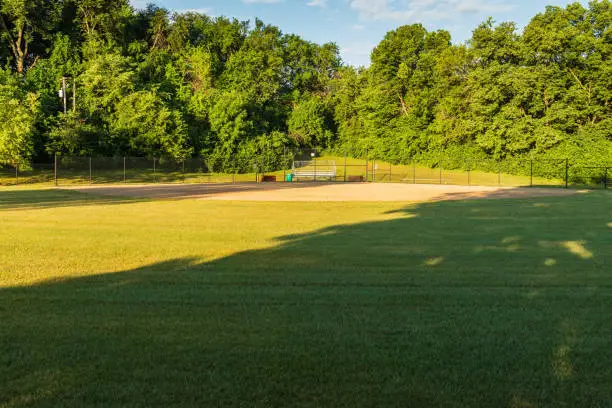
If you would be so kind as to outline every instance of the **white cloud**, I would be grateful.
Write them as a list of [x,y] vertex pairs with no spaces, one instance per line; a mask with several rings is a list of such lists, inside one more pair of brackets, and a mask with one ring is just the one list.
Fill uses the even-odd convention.
[[455,5],[455,11],[462,13],[476,13],[481,12],[488,13],[492,13],[508,11],[514,8],[515,6],[511,4],[505,4],[501,2],[483,2],[479,0],[463,0],[461,1],[457,1]]
[[328,0],[311,0],[306,3],[307,6],[316,7],[322,7],[322,8],[327,6]]
[[355,30],[364,30],[365,28],[365,26],[363,25],[357,24],[352,26],[352,28]]
[[405,0],[401,1],[391,0],[349,0],[350,8],[358,12],[361,19],[367,20],[390,21],[411,21],[420,20],[428,18],[447,19],[460,16],[461,14],[482,12],[489,13],[508,11],[516,6],[499,1],[473,0]]
[[268,4],[279,3],[283,0],[241,0],[246,4]]

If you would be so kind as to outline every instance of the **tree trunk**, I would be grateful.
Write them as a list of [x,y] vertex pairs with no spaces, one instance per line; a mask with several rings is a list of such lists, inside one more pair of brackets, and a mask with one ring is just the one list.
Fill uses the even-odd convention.
[[22,75],[24,72],[24,62],[23,57],[16,56],[16,69],[18,74]]
[[10,47],[16,63],[16,70],[18,74],[22,75],[25,71],[25,59],[27,55],[28,51],[28,45],[27,40],[24,35],[24,28],[25,24],[23,21],[17,29],[17,39],[14,39],[12,35],[5,22],[3,17],[0,17],[0,21],[3,30],[7,33]]

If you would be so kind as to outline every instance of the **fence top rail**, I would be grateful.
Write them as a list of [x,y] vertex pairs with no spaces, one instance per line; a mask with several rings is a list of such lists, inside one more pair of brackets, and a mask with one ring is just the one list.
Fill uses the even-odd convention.
[[334,175],[337,173],[333,170],[318,170],[312,169],[302,170],[294,169],[293,174],[297,176],[312,175],[323,175],[330,174]]
[[309,165],[313,164],[314,166],[315,162],[318,165],[333,165],[337,164],[335,160],[331,160],[323,159],[323,160],[314,158],[316,159],[308,160],[295,160],[292,162],[296,165]]

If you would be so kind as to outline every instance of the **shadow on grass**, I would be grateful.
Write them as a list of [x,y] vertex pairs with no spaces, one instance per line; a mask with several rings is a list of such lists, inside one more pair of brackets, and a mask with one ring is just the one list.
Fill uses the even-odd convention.
[[119,204],[129,202],[136,202],[143,201],[146,199],[132,197],[110,196],[103,196],[93,195],[75,191],[55,189],[36,189],[32,190],[22,189],[18,189],[12,190],[7,188],[0,190],[0,211],[5,210],[22,210],[40,208],[48,208],[74,206]]
[[569,189],[565,189],[550,187],[517,187],[515,188],[504,188],[494,191],[477,191],[455,192],[442,194],[434,199],[437,201],[442,200],[457,200],[480,199],[524,199],[554,196],[567,196],[577,194],[587,194],[591,191],[585,190]]
[[612,331],[610,195],[592,194],[560,198],[429,203],[406,207],[398,219],[330,227],[314,233],[281,237],[276,248],[244,252],[208,264],[195,259],[178,259],[123,272],[0,289],[0,406],[148,406],[359,407],[606,406],[612,399],[612,350],[609,346]]
[[143,197],[161,199],[186,199],[218,194],[239,192],[244,191],[259,191],[292,190],[313,187],[318,187],[333,184],[329,182],[318,181],[316,182],[295,182],[287,183],[283,182],[247,183],[212,183],[190,184],[158,184],[136,185],[125,184],[121,185],[95,186],[73,186],[68,188],[74,191],[85,192],[97,195],[106,196]]
[[129,202],[140,202],[152,199],[186,199],[230,192],[289,189],[297,189],[330,185],[328,182],[305,182],[301,183],[235,183],[189,184],[162,184],[138,185],[120,184],[108,186],[74,186],[58,188],[36,189],[25,189],[21,187],[7,187],[0,189],[0,210],[7,210],[45,208],[73,206],[119,204]]

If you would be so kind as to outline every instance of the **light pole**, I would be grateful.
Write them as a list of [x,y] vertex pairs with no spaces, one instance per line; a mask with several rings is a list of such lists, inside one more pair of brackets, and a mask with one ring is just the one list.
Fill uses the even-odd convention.
[[65,77],[62,77],[62,86],[59,92],[59,96],[63,101],[63,111],[65,115],[67,112],[67,102],[66,87],[67,77],[63,76]]
[[62,78],[62,84],[58,94],[61,99],[63,103],[63,111],[65,115],[67,112],[67,104],[68,100],[67,91],[67,82],[72,79],[72,108],[73,112],[76,112],[76,80],[69,76],[65,75]]

